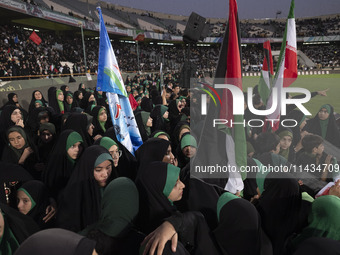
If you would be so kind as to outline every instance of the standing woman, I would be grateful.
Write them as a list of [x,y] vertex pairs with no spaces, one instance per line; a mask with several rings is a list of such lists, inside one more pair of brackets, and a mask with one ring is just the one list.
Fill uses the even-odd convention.
[[112,158],[108,151],[101,146],[93,145],[85,150],[74,170],[67,185],[64,190],[61,198],[59,201],[59,206],[57,216],[57,225],[62,228],[77,232],[96,222],[99,218],[101,201],[104,190],[107,185],[112,179],[112,174],[111,176],[113,162]]
[[38,100],[42,102],[42,107],[44,107],[48,106],[48,102],[45,99],[42,93],[38,90],[34,90],[32,93],[32,97],[29,107],[29,113],[34,109],[36,108],[35,102]]
[[48,162],[47,167],[43,173],[42,179],[49,189],[53,198],[54,198],[58,201],[59,195],[66,186],[71,175],[75,167],[77,160],[80,156],[83,150],[83,142],[82,138],[79,133],[69,129],[63,131],[60,135],[56,144],[52,151]]
[[13,126],[7,130],[6,136],[8,143],[4,150],[2,157],[2,161],[21,165],[36,179],[41,179],[41,172],[38,172],[36,168],[36,162],[37,164],[39,159],[38,156],[38,152],[36,147],[31,141],[24,129],[19,126]]
[[305,128],[306,131],[320,136],[335,146],[339,148],[340,148],[340,132],[336,123],[336,121],[334,115],[334,108],[329,104],[325,104],[320,107],[319,111],[315,117],[307,122],[307,124]]

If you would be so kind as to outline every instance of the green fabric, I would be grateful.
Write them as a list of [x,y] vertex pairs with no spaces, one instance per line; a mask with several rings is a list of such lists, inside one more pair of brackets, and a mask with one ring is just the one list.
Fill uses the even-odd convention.
[[44,130],[48,130],[51,134],[55,135],[56,133],[55,127],[54,124],[50,123],[42,123],[44,124],[40,124],[39,131],[41,134]]
[[[80,134],[79,133],[74,131],[75,132],[71,132],[68,137],[66,143],[66,151],[68,151],[68,149],[72,147],[75,143],[79,142],[83,143],[83,140]],[[68,154],[67,152],[67,157],[69,161],[73,164],[75,163],[75,159],[74,161]]]
[[304,114],[298,125],[300,128],[300,126],[306,118],[306,116]]
[[23,188],[19,188],[18,191],[21,190],[22,191],[30,198],[31,202],[31,207],[29,211],[30,211],[36,206],[36,202],[34,200],[28,192],[28,191]]
[[101,153],[103,154],[99,155],[95,162],[94,167],[94,168],[98,166],[100,164],[107,160],[111,161],[112,163],[112,156],[108,153]]
[[168,164],[167,167],[167,176],[165,185],[163,190],[163,194],[168,198],[178,179],[179,178],[180,168],[177,167],[171,164]]
[[149,117],[150,117],[150,113],[148,112],[142,111],[141,114],[142,121],[146,131],[148,137],[150,136],[151,132],[151,127],[149,127],[146,125]]
[[308,219],[309,223],[307,227],[303,229],[301,233],[297,238],[292,241],[295,246],[299,244],[308,238],[313,237],[324,237],[339,241],[340,241],[340,223],[339,219],[340,203],[340,198],[336,196],[330,195],[327,195],[316,198],[312,204],[312,209]]
[[273,153],[271,153],[271,158],[273,163],[273,167],[274,166],[286,165],[287,161],[287,159],[286,159],[280,155]]
[[64,110],[64,105],[62,100],[61,102],[58,98],[58,95],[63,92],[61,91],[63,90],[58,89],[57,91],[56,89],[56,96],[60,111],[61,112],[65,111]]
[[158,136],[163,135],[167,136],[169,140],[170,138],[170,137],[166,132],[162,131],[158,132],[152,137],[158,138]]
[[280,155],[286,159],[287,160],[288,160],[289,154],[289,152],[290,148],[286,149],[280,149],[279,155]]
[[188,97],[182,96],[181,97],[180,95],[179,100],[186,99]]
[[42,106],[43,106],[43,104],[41,100],[37,100],[36,99],[35,104],[38,103]]
[[103,137],[100,141],[100,145],[107,149],[108,150],[114,145],[115,145],[119,148],[118,144],[115,141],[108,137]]
[[15,154],[17,160],[18,162],[25,148],[27,148],[29,146],[27,142],[27,138],[26,134],[22,128],[16,126],[12,126],[12,127],[8,129],[7,133],[7,137],[8,139],[8,135],[13,132],[17,132],[23,137],[25,141],[25,144],[21,149],[17,149],[13,147],[10,145],[10,147]]
[[0,255],[10,255],[14,254],[15,250],[19,247],[19,244],[9,226],[6,219],[6,214],[5,216],[3,212],[2,214],[4,218],[4,230],[3,235],[0,240]]
[[284,136],[291,136],[289,137],[293,138],[293,133],[288,130],[285,130],[281,132],[277,135],[280,137],[281,140]]
[[98,221],[81,232],[82,235],[86,235],[90,230],[94,229],[98,229],[102,232],[111,237],[117,237],[124,236],[128,230],[138,213],[139,207],[139,196],[138,191],[133,181],[127,178],[123,177],[119,177],[110,182],[105,189],[103,195],[101,203],[101,213]]
[[182,151],[185,147],[190,146],[197,148],[197,142],[195,138],[190,134],[187,134],[183,136],[181,140],[181,149]]
[[[321,134],[322,138],[326,139],[325,138],[327,134],[327,130],[329,121],[329,118],[325,119],[327,120],[320,120],[319,118],[321,130]],[[324,108],[324,110],[325,108],[330,115],[331,112],[330,105],[326,104],[320,107],[319,111]]]
[[97,119],[100,125],[102,130],[105,132],[106,132],[106,128],[105,127],[106,121],[104,121],[104,122],[99,120],[99,117],[103,110],[104,112],[105,108],[101,108],[98,113]]
[[226,204],[232,200],[241,198],[231,193],[227,192],[224,193],[219,197],[217,204],[217,212],[218,222],[220,219],[220,212],[224,205]]
[[263,164],[258,160],[257,159],[253,159],[257,165],[259,170],[256,175],[256,181],[258,188],[260,192],[260,194],[262,194],[264,190],[264,182],[269,172],[267,169],[268,168],[264,169]]
[[310,196],[307,192],[302,192],[302,200],[312,203],[314,202],[314,198]]
[[72,93],[68,92],[66,92],[66,99],[69,95],[72,99],[73,97]]
[[162,118],[164,119],[163,116],[166,111],[168,111],[168,107],[164,105],[161,105],[160,110]]
[[250,142],[247,141],[247,155],[249,155],[249,153],[254,152],[255,152],[255,150],[253,146]]

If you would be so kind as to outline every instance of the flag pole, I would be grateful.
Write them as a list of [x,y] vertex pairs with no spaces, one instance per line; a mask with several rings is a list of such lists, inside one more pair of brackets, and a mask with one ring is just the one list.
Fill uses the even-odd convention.
[[82,40],[83,50],[84,63],[85,67],[85,72],[87,72],[87,68],[86,53],[85,46],[84,37],[83,28],[83,24],[80,25],[81,31]]

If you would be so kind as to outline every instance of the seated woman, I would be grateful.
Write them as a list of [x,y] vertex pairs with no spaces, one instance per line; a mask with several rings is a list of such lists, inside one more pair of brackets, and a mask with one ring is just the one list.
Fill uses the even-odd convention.
[[306,131],[320,136],[335,146],[339,148],[340,148],[340,132],[336,123],[336,121],[334,115],[334,109],[331,105],[327,104],[325,104],[320,107],[319,111],[315,117],[307,122],[307,124],[305,128]]
[[136,122],[138,126],[139,132],[140,130],[141,137],[144,143],[147,139],[148,139],[151,134],[151,128],[153,124],[152,119],[150,116],[150,113],[145,111],[141,111],[135,114]]
[[296,157],[293,145],[292,146],[293,137],[293,133],[291,129],[289,128],[279,128],[276,132],[280,139],[280,150],[279,155],[283,156],[287,161],[291,163],[295,163]]
[[54,255],[64,254],[65,255],[94,255],[98,254],[95,249],[95,242],[78,234],[72,232],[67,230],[54,228],[41,231],[32,235],[24,242],[20,246],[17,250],[15,254],[18,255],[28,255],[32,254],[39,255],[45,254]]
[[45,99],[41,91],[37,90],[34,90],[32,93],[32,97],[29,107],[29,113],[36,108],[35,102],[38,100],[42,102],[42,107],[44,107],[48,106],[48,102]]
[[58,201],[59,194],[60,194],[67,184],[70,177],[81,154],[83,150],[83,142],[82,138],[79,133],[72,130],[64,130],[60,135],[52,151],[45,170],[43,173],[42,179],[50,191],[52,197]]
[[57,226],[77,232],[96,222],[99,218],[100,212],[100,207],[102,196],[106,186],[112,179],[112,168],[113,162],[112,157],[107,150],[101,146],[94,145],[87,148],[82,155],[73,172],[67,184],[59,201],[59,206],[57,216]]
[[138,254],[139,248],[144,237],[145,236],[133,228],[133,222],[138,214],[139,206],[139,198],[138,191],[133,181],[124,177],[119,177],[108,184],[103,194],[101,205],[101,213],[98,221],[85,229],[80,233],[91,239],[93,239],[97,241],[96,250],[99,254]]
[[30,236],[35,233],[39,231],[39,228],[32,218],[22,214],[14,209],[4,204],[0,203],[0,250],[1,254],[12,255],[18,248],[21,243]]
[[42,230],[51,227],[53,223],[53,217],[55,214],[55,209],[56,205],[50,207],[50,199],[48,190],[46,186],[41,181],[34,180],[24,183],[17,191],[17,199],[18,203],[17,205],[18,209],[21,213],[29,216],[34,219],[34,220]]
[[176,153],[179,161],[178,164],[180,168],[182,168],[186,166],[186,165],[190,163],[190,159],[194,157],[196,155],[197,149],[197,142],[195,137],[189,133],[184,133],[177,148]]
[[8,143],[4,150],[2,157],[2,161],[21,165],[36,179],[41,179],[41,172],[37,171],[40,170],[36,167],[36,163],[38,163],[38,152],[36,147],[31,141],[26,133],[24,129],[19,126],[13,126],[7,130],[7,134],[6,136]]
[[93,117],[92,124],[94,125],[93,136],[94,137],[97,135],[101,135],[102,137],[104,133],[105,133],[109,123],[107,122],[108,118],[107,111],[106,113],[106,108],[103,106],[95,106],[91,112],[91,114]]

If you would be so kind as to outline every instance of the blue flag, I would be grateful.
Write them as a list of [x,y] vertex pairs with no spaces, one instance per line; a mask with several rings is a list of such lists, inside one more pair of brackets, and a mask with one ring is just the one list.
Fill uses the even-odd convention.
[[98,6],[97,10],[100,18],[100,30],[99,53],[98,67],[97,90],[107,92],[106,94],[108,99],[111,116],[116,136],[119,142],[122,143],[134,156],[134,151],[143,143],[140,134],[132,109],[128,97],[116,58],[104,23],[101,10]]
[[14,43],[16,44],[20,41],[19,40],[17,35],[14,39]]

